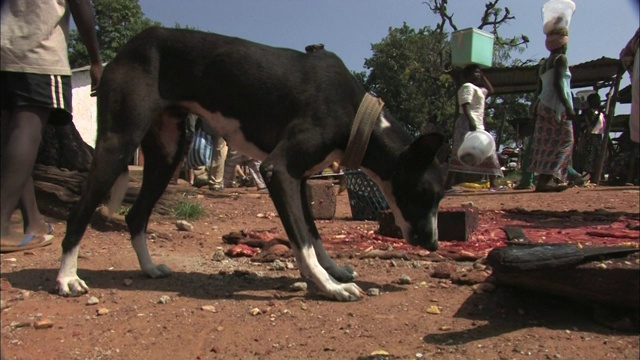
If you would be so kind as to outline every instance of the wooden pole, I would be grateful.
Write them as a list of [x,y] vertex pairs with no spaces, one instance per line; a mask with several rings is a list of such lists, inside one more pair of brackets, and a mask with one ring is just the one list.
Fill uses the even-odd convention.
[[602,142],[600,146],[598,161],[593,178],[590,180],[597,185],[599,185],[608,151],[609,135],[612,121],[615,115],[615,108],[617,100],[617,96],[621,79],[624,73],[623,68],[622,71],[617,73],[613,84],[610,88],[609,92],[607,95],[607,99],[604,116],[606,121],[604,135]]

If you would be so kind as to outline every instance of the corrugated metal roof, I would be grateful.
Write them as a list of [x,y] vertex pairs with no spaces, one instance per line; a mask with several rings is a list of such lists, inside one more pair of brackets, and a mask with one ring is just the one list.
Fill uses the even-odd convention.
[[[493,94],[524,93],[536,91],[537,81],[538,65],[525,66],[498,68],[492,68],[482,69],[485,75],[491,83],[494,89]],[[592,87],[597,84],[599,88],[607,85],[614,80],[617,73],[623,71],[621,60],[603,57],[602,58],[570,66],[570,70],[572,74],[571,83],[571,88],[577,88]]]

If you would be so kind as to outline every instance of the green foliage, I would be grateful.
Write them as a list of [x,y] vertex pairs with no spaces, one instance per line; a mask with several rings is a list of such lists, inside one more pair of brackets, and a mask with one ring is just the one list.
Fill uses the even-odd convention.
[[123,206],[125,205],[121,206],[117,213],[118,215],[125,216],[128,214],[131,208],[131,206]]
[[[93,0],[97,37],[102,61],[106,63],[112,60],[115,56],[118,49],[128,41],[132,37],[148,27],[161,25],[159,22],[153,21],[145,17],[137,0]],[[69,40],[69,58],[71,67],[74,68],[84,66],[89,64],[89,58],[86,49],[81,41],[78,31],[74,29],[70,31]]]
[[201,203],[194,200],[186,198],[181,198],[176,204],[175,208],[173,209],[173,213],[176,218],[182,220],[196,220],[204,216],[206,212]]
[[400,28],[390,28],[389,33],[381,42],[372,45],[373,56],[365,60],[365,67],[371,71],[363,82],[366,88],[382,98],[390,112],[400,121],[418,128],[430,118],[436,118],[440,121],[450,121],[455,112],[455,85],[451,78],[445,75],[444,58],[448,58],[447,43],[447,34],[435,31],[428,27],[416,30],[409,27],[406,23]]

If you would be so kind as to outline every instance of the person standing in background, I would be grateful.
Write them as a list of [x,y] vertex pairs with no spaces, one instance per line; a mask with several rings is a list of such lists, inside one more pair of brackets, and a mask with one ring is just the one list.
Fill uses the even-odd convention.
[[449,162],[449,172],[446,184],[447,189],[454,185],[456,173],[464,173],[488,175],[493,189],[498,187],[493,182],[497,176],[503,176],[496,153],[493,154],[476,166],[468,166],[463,164],[457,157],[458,150],[462,144],[466,134],[471,131],[480,130],[484,130],[485,102],[486,96],[493,91],[492,86],[478,65],[472,64],[467,66],[462,70],[463,84],[458,91],[459,115],[454,126],[454,135],[451,155]]
[[215,142],[211,161],[208,174],[209,189],[213,191],[220,191],[224,189],[224,179],[225,163],[228,151],[228,147],[225,140],[222,137],[218,136],[215,138]]
[[595,182],[599,180],[594,178],[594,174],[599,159],[600,149],[604,135],[605,125],[605,117],[601,109],[601,99],[598,93],[592,93],[587,98],[588,107],[583,110],[585,125],[585,129],[581,135],[581,152],[583,156],[582,162],[583,166],[581,170],[590,174],[590,181]]
[[[67,36],[69,31],[69,19],[71,14],[89,55],[92,96],[95,96],[102,70],[91,3],[87,0],[4,0],[1,4],[1,31],[0,78],[2,142],[0,184],[0,253],[36,248],[51,244],[52,226],[44,222],[37,205],[33,183],[32,174],[44,128],[48,124],[65,125],[72,121],[71,96],[71,70],[68,58]],[[24,235],[11,230],[11,215],[19,207],[22,214]]]
[[572,120],[575,118],[570,87],[571,74],[569,70],[566,54],[568,41],[568,28],[559,27],[548,33],[545,43],[546,48],[550,51],[550,55],[540,67],[536,113],[536,122],[532,145],[531,164],[528,170],[538,175],[535,191],[543,192],[565,191],[568,187],[566,181],[568,172],[572,159],[572,150],[574,141]]

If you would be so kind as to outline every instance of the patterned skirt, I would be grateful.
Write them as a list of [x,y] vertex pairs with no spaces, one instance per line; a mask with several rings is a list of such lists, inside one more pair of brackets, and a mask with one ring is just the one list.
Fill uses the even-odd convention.
[[538,174],[552,175],[563,181],[567,178],[568,169],[571,164],[572,151],[574,142],[572,121],[567,120],[566,113],[561,113],[561,121],[556,121],[556,111],[542,104],[538,104],[538,114],[533,139],[531,164],[528,171]]
[[584,164],[583,170],[587,172],[594,172],[597,166],[596,165],[599,160],[600,148],[602,143],[603,135],[599,134],[586,134],[584,141]]
[[473,167],[464,165],[458,160],[457,153],[462,143],[467,132],[469,132],[469,121],[465,115],[460,115],[456,121],[451,155],[449,161],[449,171],[464,173],[478,174],[499,176],[502,177],[503,173],[500,167],[498,158],[495,152],[481,163]]

